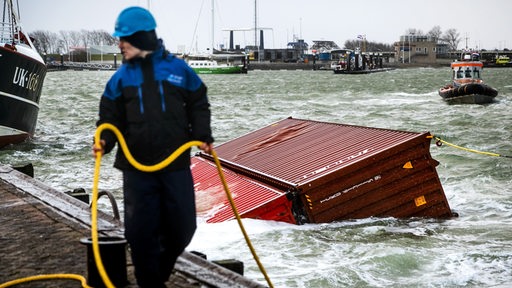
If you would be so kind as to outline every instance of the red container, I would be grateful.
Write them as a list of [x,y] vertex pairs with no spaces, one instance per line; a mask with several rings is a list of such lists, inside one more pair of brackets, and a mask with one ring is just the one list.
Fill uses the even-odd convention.
[[[419,133],[313,121],[288,118],[217,146],[216,151],[219,157],[235,202],[241,216],[294,223],[322,223],[345,219],[362,218],[373,216],[447,218],[453,216],[436,172],[437,161],[432,159],[429,151],[431,136],[428,132]],[[198,211],[206,210],[210,213],[207,217],[209,222],[225,221],[234,217],[224,192],[213,162],[209,155],[201,153],[193,157],[192,171],[196,182],[196,197],[199,204]]]

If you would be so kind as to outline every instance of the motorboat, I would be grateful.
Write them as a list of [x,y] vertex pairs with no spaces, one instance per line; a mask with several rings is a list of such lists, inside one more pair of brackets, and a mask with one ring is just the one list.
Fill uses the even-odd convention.
[[[248,70],[244,60],[241,61],[241,64],[237,64],[228,62],[220,62],[220,63],[216,60],[209,58],[204,58],[202,59],[187,59],[186,61],[191,68],[198,74],[238,74],[247,73]],[[245,56],[241,58],[244,59]]]
[[438,92],[441,97],[449,104],[485,104],[493,102],[498,93],[496,89],[488,85],[486,85],[482,79],[483,64],[481,61],[478,53],[472,52],[474,53],[464,53],[461,61],[456,61],[451,63],[452,75],[452,83],[441,87]]

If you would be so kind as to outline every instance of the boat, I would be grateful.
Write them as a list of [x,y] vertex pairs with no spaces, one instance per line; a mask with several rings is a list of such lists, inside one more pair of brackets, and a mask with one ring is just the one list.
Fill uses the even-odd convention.
[[462,54],[461,61],[456,61],[451,63],[452,77],[452,83],[441,87],[438,92],[441,97],[449,104],[483,104],[492,103],[499,92],[494,88],[485,84],[481,76],[483,69],[483,64],[480,60],[479,54],[474,52],[467,52]]
[[39,108],[39,102],[44,79],[46,75],[46,66],[42,58],[37,52],[33,44],[33,41],[26,32],[22,30],[15,4],[12,0],[4,0],[4,4],[2,10],[2,22],[0,22],[0,65],[1,69],[0,80],[0,148],[10,144],[14,144],[22,142],[33,135],[35,130]]
[[[294,224],[319,223],[374,217],[394,217],[399,218],[418,217],[443,219],[457,216],[451,210],[436,171],[437,161],[432,158],[429,151],[432,135],[427,132],[413,132],[290,118],[286,118],[216,146],[216,151],[228,186],[239,215],[244,218],[278,221]],[[194,177],[197,215],[209,223],[214,223],[233,220],[235,216],[227,198],[214,161],[210,155],[200,152],[191,157],[191,170]]]
[[501,55],[497,57],[495,63],[498,65],[505,65],[510,64],[510,58],[507,56],[505,55]]
[[383,59],[377,54],[367,53],[361,53],[361,51],[357,49],[355,51],[347,49],[342,49],[343,53],[339,60],[331,62],[331,68],[335,74],[367,74],[371,73],[384,72],[395,69],[391,67],[383,67]]
[[376,68],[362,69],[356,70],[338,69],[334,70],[334,73],[337,74],[368,74],[373,73],[390,71],[396,69],[391,67],[390,67],[387,67],[383,68]]
[[211,35],[212,33],[211,39],[212,41],[209,55],[187,55],[184,57],[189,66],[198,74],[238,74],[247,73],[248,69],[247,64],[247,55],[243,54],[233,54],[221,55],[215,54],[214,45],[214,0],[212,0],[211,3]]
[[[201,57],[195,56],[194,59],[186,58],[186,61],[191,68],[198,74],[240,74],[247,73],[248,69],[245,55],[237,55],[235,56],[225,56],[223,62],[216,61],[212,56],[207,56]],[[234,60],[229,61],[228,58],[232,58]],[[239,62],[240,64],[235,63]]]

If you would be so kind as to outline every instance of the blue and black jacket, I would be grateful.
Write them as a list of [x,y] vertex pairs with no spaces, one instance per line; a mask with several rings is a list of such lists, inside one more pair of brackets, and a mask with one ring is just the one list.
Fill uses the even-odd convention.
[[[209,143],[213,142],[210,124],[211,114],[207,97],[207,88],[199,77],[185,62],[166,51],[160,39],[158,49],[144,58],[136,59],[123,64],[108,82],[101,98],[100,104],[98,126],[103,123],[111,123],[119,129],[125,138],[128,146],[135,159],[145,165],[153,165],[163,160],[183,144],[192,140],[197,140]],[[181,170],[190,166],[190,152],[183,154],[166,168],[166,170]],[[127,160],[122,151],[118,149],[114,166],[122,170],[131,170],[135,169]],[[111,152],[117,141],[113,132],[104,131],[101,138],[105,141],[105,153]]]

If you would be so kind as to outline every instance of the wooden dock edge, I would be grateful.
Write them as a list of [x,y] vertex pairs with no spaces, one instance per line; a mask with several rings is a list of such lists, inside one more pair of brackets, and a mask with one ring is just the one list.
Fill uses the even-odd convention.
[[[29,195],[34,199],[50,209],[66,220],[75,225],[79,225],[83,228],[91,229],[91,218],[89,205],[63,192],[58,191],[48,186],[42,182],[18,171],[11,167],[0,164],[0,185],[8,185],[14,188],[15,192],[25,195]],[[262,288],[266,286],[245,277],[228,269],[215,264],[186,251],[179,257],[174,270],[190,280],[221,288],[230,288],[234,287],[247,288]],[[98,210],[98,224],[100,236],[117,236],[123,237],[123,226],[121,222],[113,217]]]

